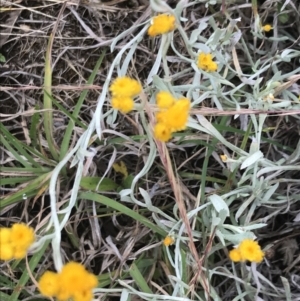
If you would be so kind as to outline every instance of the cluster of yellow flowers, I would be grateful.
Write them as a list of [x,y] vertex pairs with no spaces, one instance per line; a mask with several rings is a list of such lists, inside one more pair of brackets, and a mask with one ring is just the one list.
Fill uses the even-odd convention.
[[162,34],[164,34],[174,30],[176,27],[175,21],[176,22],[175,16],[171,15],[164,14],[160,14],[152,19],[151,21],[151,25],[148,30],[148,35],[152,37]]
[[97,287],[98,282],[97,277],[93,274],[89,273],[80,263],[70,262],[64,265],[60,273],[57,273],[49,271],[45,272],[39,281],[39,289],[42,295],[49,297],[55,297],[61,301],[66,301],[72,298],[75,301],[91,301],[93,297],[92,289]]
[[171,139],[171,134],[174,132],[184,130],[186,127],[187,120],[189,115],[190,103],[188,99],[184,98],[176,99],[168,92],[164,91],[161,91],[157,94],[156,99],[157,105],[160,110],[156,115],[157,124],[155,125],[154,132],[155,138],[160,141],[165,142]]
[[142,89],[141,84],[137,81],[126,76],[122,77],[119,77],[115,79],[111,85],[109,90],[111,91],[112,96],[111,103],[113,108],[119,110],[124,113],[127,113],[133,109],[134,105],[133,97],[134,97],[140,93]]
[[230,251],[229,256],[231,260],[235,262],[244,261],[248,260],[248,261],[252,262],[261,263],[264,257],[264,253],[258,243],[259,242],[249,239],[245,239],[240,243],[238,247]]
[[199,68],[207,72],[213,72],[217,71],[218,66],[217,63],[212,60],[212,56],[210,53],[206,53],[202,52],[198,55],[197,64],[198,68]]
[[15,224],[10,228],[0,228],[0,260],[21,259],[25,257],[28,250],[31,245],[35,240],[34,231],[32,228],[24,224]]

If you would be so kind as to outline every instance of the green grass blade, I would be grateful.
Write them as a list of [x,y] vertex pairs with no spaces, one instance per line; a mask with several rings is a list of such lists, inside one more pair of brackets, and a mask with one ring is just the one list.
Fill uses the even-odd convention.
[[[34,148],[37,148],[38,146],[38,140],[37,138],[38,134],[37,132],[38,126],[40,119],[40,114],[37,112],[35,112],[31,118],[31,123],[29,131],[29,136],[31,140],[31,143]],[[35,107],[35,110],[39,110],[39,106],[37,104]]]
[[[22,292],[22,288],[26,285],[30,278],[28,273],[25,269],[21,276],[19,281],[10,297],[9,301],[18,301],[18,298],[21,292]],[[41,250],[33,255],[30,260],[29,262],[29,266],[32,273],[34,274],[34,270],[39,263],[41,259],[44,255],[45,251],[47,248],[50,242],[50,240],[46,242],[45,242]]]
[[184,283],[188,283],[189,279],[188,281],[189,267],[187,264],[187,255],[186,251],[185,251],[181,249],[180,250],[181,255],[182,271],[182,280]]
[[43,174],[51,171],[53,169],[46,167],[42,167],[38,168],[28,167],[25,168],[21,167],[1,167],[1,172],[6,173],[15,173],[17,172],[23,175],[30,175]]
[[[78,116],[81,108],[88,92],[88,90],[87,89],[82,91],[78,101],[74,109],[71,120],[70,120],[68,125],[61,145],[60,156],[60,160],[65,157],[66,154],[68,150],[71,137],[72,133],[74,127],[73,118],[77,119]],[[106,53],[106,50],[103,50],[103,51],[94,68],[87,82],[88,85],[93,84],[94,80],[99,69],[102,63],[104,57]]]
[[14,178],[10,177],[8,178],[1,178],[1,183],[0,181],[1,186],[6,185],[14,185],[20,183],[24,183],[29,181],[35,178],[31,177],[18,177]]
[[43,161],[44,161],[45,164],[55,167],[57,163],[54,161],[46,157],[39,152],[33,148],[27,145],[23,144],[24,149],[25,149],[29,152],[33,154],[39,158]]
[[19,153],[20,152],[15,151],[14,149],[6,139],[1,134],[0,138],[0,142],[2,146],[3,145],[5,149],[11,153],[17,161],[25,167],[29,167],[32,165],[22,157]]
[[[179,172],[178,174],[184,179],[201,180],[202,178],[202,174],[197,174],[190,172]],[[226,180],[222,179],[221,179],[214,177],[207,176],[206,179],[207,182],[219,183],[224,184],[226,183]]]
[[[26,167],[28,167],[32,165],[36,167],[40,167],[40,165],[37,161],[33,159],[31,154],[35,155],[47,163],[47,164],[54,165],[54,163],[50,161],[41,154],[38,152],[33,148],[27,145],[18,139],[10,133],[2,123],[0,123],[0,131],[3,136],[3,139],[7,138],[7,143],[9,143],[9,150],[16,156],[22,155],[23,156],[28,160],[26,162],[25,160]],[[25,159],[18,157],[21,161],[22,163]],[[13,147],[19,152],[15,152],[12,147]],[[28,164],[29,161],[32,164]]]
[[130,217],[144,225],[149,228],[156,233],[160,234],[161,236],[165,237],[167,234],[163,229],[154,224],[149,220],[143,216],[134,211],[120,203],[114,200],[96,193],[90,192],[83,192],[79,193],[79,199],[85,199],[94,201],[100,203],[109,207]]
[[27,198],[35,195],[40,188],[41,187],[50,179],[51,173],[41,175],[34,180],[28,183],[28,185],[24,188],[16,192],[15,191],[11,194],[5,196],[1,199],[0,208],[4,209],[7,206],[20,201],[24,200],[25,196]]
[[150,288],[147,283],[142,274],[138,268],[135,263],[133,263],[130,268],[129,272],[132,278],[135,282],[141,291],[145,293],[153,294],[152,290]]
[[[30,167],[32,165],[37,167],[41,166],[36,162],[35,162],[31,155],[27,153],[24,149],[24,144],[8,131],[5,126],[1,123],[0,124],[1,140],[1,144],[3,144],[7,150],[9,150],[14,155],[16,159],[26,167]],[[24,156],[27,160],[26,160],[20,156]]]
[[73,123],[77,124],[79,126],[83,129],[86,130],[87,128],[87,126],[78,119],[76,118],[61,105],[59,103],[56,99],[49,95],[49,97],[50,97],[52,101],[58,109],[73,121]]
[[52,105],[52,101],[49,95],[52,95],[52,78],[51,55],[51,47],[53,39],[53,35],[51,33],[50,35],[46,52],[45,68],[44,85],[44,109],[46,110],[44,113],[44,128],[49,149],[51,154],[54,159],[54,160],[58,161],[59,156],[55,146],[55,143],[53,137],[53,118]]
[[[0,300],[3,301],[10,301],[10,296],[2,292],[0,292]],[[16,299],[16,301],[19,301],[19,299]]]

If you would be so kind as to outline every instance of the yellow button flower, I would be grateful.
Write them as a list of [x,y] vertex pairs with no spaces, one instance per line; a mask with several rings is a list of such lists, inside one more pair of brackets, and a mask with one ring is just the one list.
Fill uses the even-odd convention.
[[162,14],[159,15],[151,19],[151,25],[148,30],[148,35],[152,37],[163,34],[167,33],[174,30],[176,27],[176,23],[175,25],[176,20],[174,15]]
[[114,109],[119,110],[123,113],[127,113],[131,111],[132,110],[134,106],[134,102],[132,98],[128,97],[116,96],[118,97],[113,97],[111,100],[111,104]]
[[258,243],[258,242],[251,239],[244,239],[239,245],[237,248],[230,251],[229,256],[231,260],[235,262],[242,261],[247,261],[259,263],[263,261],[264,255],[264,253]]
[[134,105],[133,97],[137,95],[142,91],[142,87],[139,82],[126,76],[122,77],[119,77],[114,80],[109,89],[111,91],[113,98],[112,96],[111,103],[113,108],[119,110],[124,113],[128,113],[129,112],[133,109]]
[[14,247],[14,256],[12,256],[16,259],[20,259],[25,258],[27,251],[28,250],[21,247],[21,248],[16,247],[15,249]]
[[191,102],[187,99],[183,98],[175,102],[176,103],[165,112],[163,112],[163,122],[169,127],[172,132],[184,130],[186,127],[187,120],[189,115],[190,103]]
[[75,292],[74,295],[74,301],[89,301],[93,299],[93,295],[91,291],[90,290],[86,290],[86,291]]
[[[61,286],[65,291],[74,293],[75,292],[82,292],[87,290],[91,290],[93,288],[97,285],[97,279],[95,275],[91,274],[87,271],[85,270],[84,266],[78,263],[74,262],[69,262],[63,267],[61,272],[60,275],[60,280]],[[86,279],[83,282],[82,279]]]
[[25,257],[28,250],[30,246],[35,240],[34,234],[34,230],[30,227],[24,224],[15,224],[10,228],[0,228],[0,259],[2,260],[21,259]]
[[67,291],[60,287],[59,290],[59,292],[54,296],[60,301],[68,301],[72,296],[72,292]]
[[198,68],[199,68],[207,72],[213,72],[217,71],[218,66],[216,62],[213,61],[212,56],[210,53],[206,53],[202,52],[198,55],[197,64]]
[[160,141],[165,142],[169,141],[171,138],[171,129],[163,123],[157,123],[154,128],[154,135],[156,139]]
[[0,243],[2,244],[6,243],[10,243],[11,241],[11,229],[9,228],[0,228]]
[[42,295],[46,296],[47,297],[52,297],[57,295],[59,291],[60,284],[59,282],[59,278],[58,274],[50,271],[46,271],[40,279],[38,283],[39,285],[39,289]]
[[208,53],[208,54],[201,52],[198,57],[198,59],[197,63],[198,67],[202,69],[206,69],[208,64],[212,61],[212,57],[211,54]]
[[167,247],[173,244],[174,244],[175,241],[173,237],[171,236],[166,236],[164,240],[163,239],[163,244]]
[[212,61],[208,63],[207,66],[207,71],[209,72],[213,72],[217,71],[218,66],[216,62]]
[[82,264],[74,262],[70,262],[64,265],[60,273],[55,273],[47,271],[41,278],[39,281],[39,289],[41,293],[45,296],[50,297],[55,297],[61,301],[66,301],[72,298],[73,301],[90,301],[93,299],[93,295],[92,290],[97,287],[98,281],[97,277],[86,270]]
[[84,267],[80,264],[75,262],[70,262],[63,266],[63,267],[60,273],[60,283],[64,290],[68,291],[69,292],[78,291],[82,291],[81,290],[83,283],[82,279],[84,279],[87,273],[87,272]]
[[174,104],[175,100],[171,94],[169,92],[165,91],[160,91],[156,96],[156,102],[158,107],[162,109],[163,108],[168,108],[172,106]]
[[34,232],[33,228],[29,227],[25,224],[14,224],[11,229],[11,239],[12,243],[16,248],[21,249],[28,249],[30,245],[34,242],[35,237],[34,236]]
[[189,116],[190,102],[187,98],[181,98],[177,100],[167,91],[160,91],[156,96],[157,107],[161,110],[156,113],[156,119],[157,123],[154,129],[154,135],[157,140],[164,142],[166,142],[171,139],[171,134],[174,132],[184,130],[186,127],[187,121]]
[[142,88],[140,83],[134,79],[133,79],[129,77],[125,76],[123,77],[119,77],[114,80],[109,89],[111,92],[113,96],[122,97],[133,97],[137,95],[141,92]]
[[220,157],[222,161],[223,162],[225,162],[223,163],[227,162],[228,158],[227,155],[223,154],[225,155],[220,155]]
[[10,243],[1,243],[0,246],[0,260],[10,260],[14,258],[14,249]]
[[254,241],[250,239],[244,239],[240,244],[238,248],[241,255],[241,259],[243,260],[247,260],[252,262],[261,263],[264,257],[264,253],[259,245],[257,241]]
[[229,252],[229,257],[233,262],[237,262],[241,261],[241,255],[238,249],[234,249]]
[[265,24],[267,25],[262,26],[262,30],[266,32],[268,32],[272,30],[274,28],[269,24]]

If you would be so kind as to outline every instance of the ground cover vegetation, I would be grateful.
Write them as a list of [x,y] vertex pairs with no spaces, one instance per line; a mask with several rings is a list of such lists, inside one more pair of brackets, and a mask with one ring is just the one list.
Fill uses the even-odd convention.
[[164,300],[177,301],[204,300],[237,301],[300,300],[299,256],[300,186],[300,2],[295,0],[240,1],[198,0],[165,1],[161,0],[66,1],[54,0],[36,1],[24,0],[14,1],[4,0],[0,9],[1,40],[0,44],[1,126],[0,299],[4,301],[33,300],[87,301],[96,300]]

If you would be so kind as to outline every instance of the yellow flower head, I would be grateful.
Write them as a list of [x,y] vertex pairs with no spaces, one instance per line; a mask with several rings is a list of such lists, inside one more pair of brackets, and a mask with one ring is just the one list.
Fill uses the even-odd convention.
[[198,57],[198,63],[203,65],[207,65],[208,63],[212,61],[212,55],[209,53],[207,53],[201,52]]
[[268,94],[268,95],[263,98],[263,100],[268,102],[272,103],[275,99],[274,95],[271,93]]
[[180,131],[186,128],[187,121],[189,116],[190,102],[187,98],[181,98],[177,100],[168,92],[162,91],[157,94],[156,98],[158,107],[160,111],[156,113],[156,119],[157,123],[154,129],[155,138],[163,142],[165,142],[171,139],[171,135],[173,132]]
[[0,228],[0,247],[1,245],[1,244],[10,243],[11,241],[11,232],[12,232],[10,228]]
[[14,250],[13,246],[9,243],[1,243],[0,246],[0,260],[10,260],[14,258]]
[[170,140],[172,136],[171,137],[171,132],[170,128],[163,123],[160,123],[160,122],[156,124],[154,128],[154,135],[157,140],[164,142],[166,142]]
[[234,249],[229,252],[229,257],[233,262],[237,262],[241,261],[241,255],[238,249]]
[[241,260],[245,261],[246,260],[253,262],[259,263],[262,262],[262,261],[264,257],[264,253],[258,243],[259,242],[250,239],[246,239],[242,241],[238,247],[241,257]]
[[208,63],[207,68],[207,72],[213,72],[217,71],[218,66],[216,62],[212,61]]
[[75,291],[81,291],[83,282],[82,279],[84,279],[87,273],[83,265],[80,264],[75,262],[70,262],[63,266],[63,267],[60,273],[60,284],[64,291],[70,292],[71,293]]
[[111,104],[113,108],[119,110],[123,113],[127,113],[131,111],[132,110],[134,106],[134,102],[132,98],[128,97],[116,96],[111,99]]
[[227,162],[228,157],[226,156],[228,155],[223,154],[225,155],[220,155],[220,157],[223,163],[224,161],[224,163]]
[[170,128],[171,132],[180,131],[185,129],[186,127],[187,120],[189,116],[190,102],[187,98],[182,98],[175,102],[176,103],[167,110],[168,111],[162,112],[160,117],[165,125]]
[[74,301],[89,301],[93,299],[93,295],[91,290],[84,290],[86,291],[75,292],[73,296],[74,296]]
[[64,290],[61,286],[59,289],[59,292],[54,296],[58,299],[56,300],[62,301],[66,301],[70,299],[71,297],[72,299],[72,292]]
[[235,262],[248,260],[248,261],[252,262],[261,263],[264,257],[264,253],[258,243],[258,242],[251,239],[246,239],[241,242],[237,248],[230,251],[229,256],[231,260]]
[[58,274],[50,271],[46,271],[40,279],[38,283],[39,285],[39,289],[42,295],[46,296],[47,297],[53,297],[57,295],[59,291],[60,287],[59,278]]
[[176,27],[176,23],[175,25],[176,20],[174,15],[162,14],[161,14],[157,16],[153,18],[152,17],[151,25],[148,30],[148,35],[152,37],[163,34],[167,33],[174,30]]
[[45,296],[50,297],[55,297],[59,300],[65,301],[72,298],[75,301],[91,301],[93,297],[92,289],[96,287],[98,283],[97,277],[86,270],[83,265],[75,262],[70,262],[64,265],[60,273],[56,273],[47,271],[39,280],[39,289],[41,293]]
[[59,275],[60,281],[61,290],[68,293],[72,295],[75,293],[81,293],[92,289],[96,287],[98,282],[96,276],[90,273],[85,269],[83,265],[75,262],[68,262],[62,269]]
[[163,244],[167,247],[171,245],[175,242],[174,238],[171,236],[166,236],[164,240],[163,239]]
[[2,260],[21,259],[25,257],[28,249],[34,241],[34,232],[32,228],[24,224],[15,224],[10,228],[0,228],[0,259]]
[[114,80],[109,89],[111,92],[113,96],[121,97],[125,97],[125,98],[129,97],[133,97],[137,95],[141,92],[142,88],[140,83],[134,79],[133,79],[129,77],[125,76],[123,77],[119,77]]
[[267,25],[262,26],[262,30],[266,32],[268,32],[272,30],[274,28],[269,24],[265,24]]
[[217,63],[212,60],[212,56],[210,53],[206,53],[202,52],[198,55],[197,64],[198,68],[199,68],[207,72],[213,72],[217,71],[218,65],[217,67]]
[[172,95],[168,92],[164,91],[160,91],[156,96],[156,98],[157,106],[161,109],[165,108],[169,108],[173,105],[175,101]]
[[33,228],[26,226],[28,225],[22,224],[14,224],[11,229],[11,242],[14,247],[20,250],[20,249],[27,250],[34,241],[35,239],[34,232]]
[[21,259],[25,257],[27,252],[27,249],[25,249],[21,247],[19,248],[18,247],[14,248],[13,258],[14,257],[16,259]]

